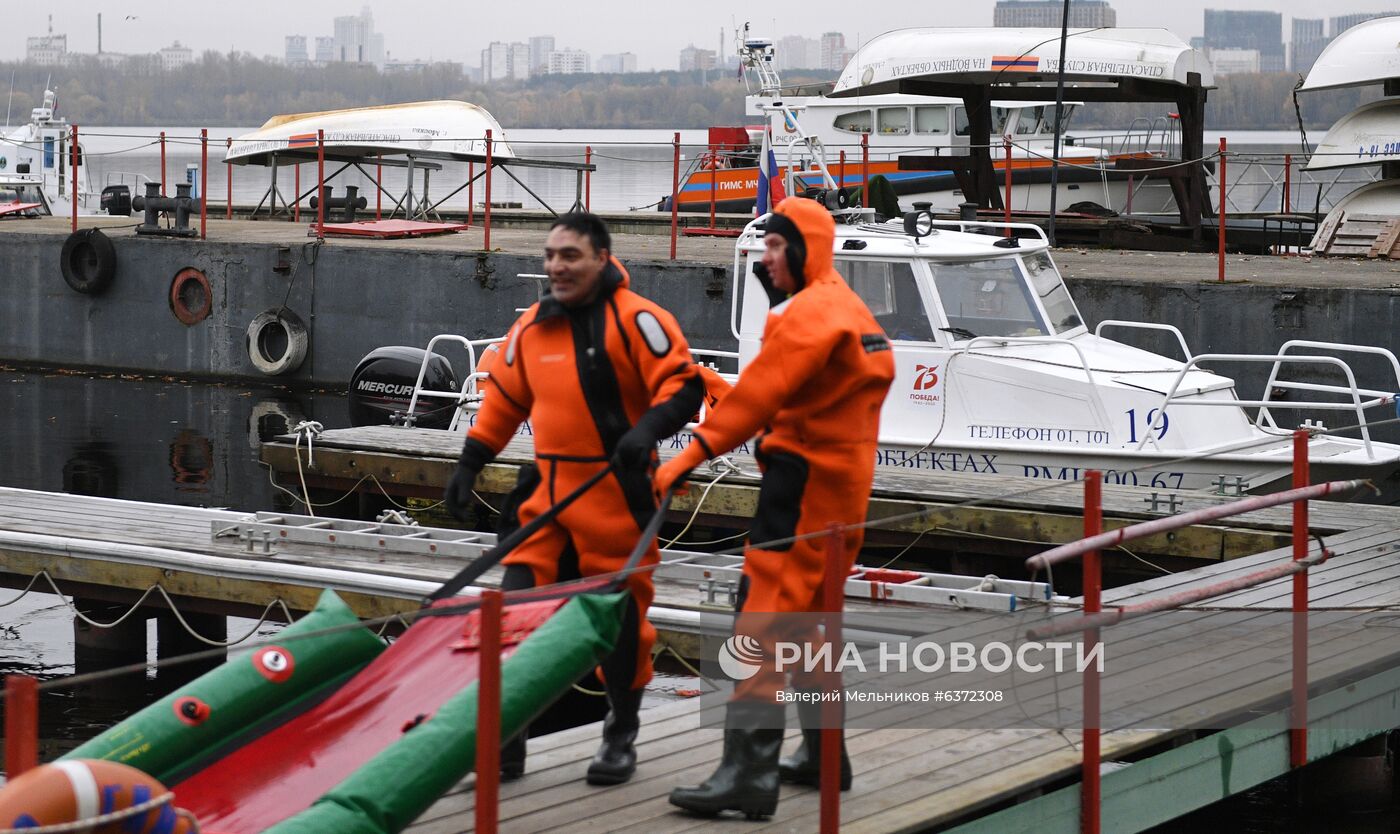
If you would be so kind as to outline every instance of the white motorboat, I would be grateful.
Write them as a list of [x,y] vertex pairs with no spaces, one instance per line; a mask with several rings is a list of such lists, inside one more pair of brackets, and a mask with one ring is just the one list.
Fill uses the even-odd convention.
[[1384,83],[1387,79],[1400,78],[1400,45],[1395,37],[1400,17],[1382,17],[1368,20],[1347,29],[1332,39],[1314,63],[1299,91],[1307,92]]
[[[74,181],[71,125],[56,113],[57,97],[53,90],[45,90],[42,107],[33,108],[29,122],[10,132],[0,136],[0,217],[10,216],[69,215],[73,210]],[[83,160],[83,148],[80,136],[77,158],[77,209],[82,216],[99,212],[99,195],[92,190]]]
[[[1339,411],[1332,422],[1353,427],[1344,437],[1310,421],[1309,456],[1315,479],[1367,477],[1384,486],[1400,472],[1400,447],[1373,439],[1366,411],[1383,407],[1391,415],[1400,389],[1400,361],[1385,348],[1294,340],[1265,355],[1192,354],[1180,330],[1168,324],[1103,321],[1092,330],[1084,322],[1057,269],[1043,233],[1034,225],[942,222],[921,211],[887,223],[868,222],[855,212],[836,227],[835,266],[863,299],[891,339],[898,372],[882,411],[879,464],[969,477],[995,473],[1033,479],[1077,480],[1089,469],[1103,470],[1105,482],[1174,490],[1210,488],[1270,491],[1290,484],[1292,433],[1302,419]],[[357,371],[351,395],[373,396],[386,413],[422,414],[427,397],[452,397],[461,408],[453,426],[470,425],[478,400],[477,352],[491,343],[441,335],[408,359],[421,362],[416,383],[410,377],[378,378]],[[736,363],[739,370],[757,353],[769,303],[751,269],[763,257],[762,217],[748,225],[736,243],[731,327],[738,350],[725,353],[694,351],[704,360]],[[1220,362],[1257,362],[1269,367],[1269,379],[1256,399],[1241,398],[1233,380],[1208,369]],[[1160,355],[1108,338],[1133,329],[1166,333],[1181,348],[1181,359]],[[464,382],[446,382],[436,347],[447,342],[460,342],[471,357]],[[1390,369],[1385,380],[1362,384],[1350,366],[1359,358]],[[679,434],[668,444],[679,449],[689,438]]]

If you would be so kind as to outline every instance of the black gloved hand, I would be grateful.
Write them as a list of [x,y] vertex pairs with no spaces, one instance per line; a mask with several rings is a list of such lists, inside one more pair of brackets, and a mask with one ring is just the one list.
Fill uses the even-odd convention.
[[481,471],[459,462],[444,494],[443,503],[451,515],[459,521],[465,522],[469,521],[469,513],[473,498],[472,491],[476,479]]
[[653,429],[644,419],[626,432],[619,440],[614,450],[613,461],[621,470],[644,471],[649,467],[657,443]]
[[464,443],[463,450],[454,473],[446,489],[443,500],[444,505],[454,518],[465,523],[469,519],[469,512],[472,501],[472,492],[476,479],[487,463],[494,459],[494,452],[476,439],[468,437]]

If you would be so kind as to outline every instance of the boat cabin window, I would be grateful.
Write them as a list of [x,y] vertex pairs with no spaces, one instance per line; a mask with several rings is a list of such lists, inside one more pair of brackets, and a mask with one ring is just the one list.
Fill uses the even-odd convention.
[[914,120],[915,132],[921,134],[947,134],[949,129],[948,124],[948,114],[946,106],[915,106],[914,111]]
[[[1009,118],[1013,117],[1016,111],[1003,107],[992,107],[992,116],[991,135],[995,136],[1003,134]],[[971,132],[970,122],[965,107],[959,106],[954,108],[955,134],[959,136],[969,136]]]
[[1023,261],[1033,289],[1039,297],[1055,333],[1061,333],[1083,325],[1082,320],[1067,289],[1047,252],[1042,251],[1026,256]]
[[1032,300],[1015,258],[1004,258],[961,263],[930,263],[936,288],[947,320],[949,331],[956,342],[978,336],[1043,336],[1049,333]]
[[855,292],[865,303],[889,338],[896,341],[917,341],[930,342],[935,341],[931,323],[919,291],[911,265],[907,262],[888,261],[856,261],[836,259],[835,266]]
[[909,109],[905,107],[885,107],[878,110],[878,129],[880,134],[887,135],[908,135],[910,131],[910,118]]
[[833,123],[835,129],[851,133],[867,134],[872,132],[872,110],[865,109],[841,114],[836,117]]

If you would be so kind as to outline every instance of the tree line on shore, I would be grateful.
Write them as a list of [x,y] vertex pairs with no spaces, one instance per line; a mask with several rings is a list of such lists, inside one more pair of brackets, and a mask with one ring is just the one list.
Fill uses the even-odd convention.
[[[457,65],[437,64],[416,71],[380,72],[368,65],[337,64],[321,67],[291,67],[239,53],[210,52],[180,70],[166,71],[151,57],[133,57],[112,68],[88,56],[60,68],[21,63],[0,64],[0,75],[14,78],[7,105],[8,125],[26,120],[30,109],[39,105],[46,82],[59,93],[60,113],[75,122],[95,126],[255,126],[275,115],[424,100],[457,99],[485,106],[505,128],[690,129],[744,122],[744,84],[729,73],[668,72],[539,76],[528,81],[484,85],[472,82]],[[1292,130],[1298,126],[1291,93],[1299,77],[1286,73],[1228,75],[1218,78],[1206,105],[1206,127],[1213,129]],[[1325,128],[1360,104],[1380,96],[1379,87],[1300,95],[1302,122],[1310,129]],[[1154,119],[1172,108],[1166,104],[1089,104],[1075,117],[1074,128],[1125,129],[1138,117]],[[784,74],[787,83],[819,83],[833,80],[835,73],[791,71]]]

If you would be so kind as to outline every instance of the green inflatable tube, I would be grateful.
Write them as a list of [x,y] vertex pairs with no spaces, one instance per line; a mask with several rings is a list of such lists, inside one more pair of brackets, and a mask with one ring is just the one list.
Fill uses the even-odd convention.
[[[253,730],[278,723],[338,685],[384,650],[384,642],[367,628],[349,628],[360,621],[334,592],[325,590],[314,610],[279,633],[275,643],[228,661],[62,757],[66,759],[108,759],[135,767],[169,785],[206,763]],[[308,637],[303,635],[338,627],[344,630]]]
[[[475,682],[443,704],[436,714],[380,753],[303,812],[266,830],[264,834],[385,834],[402,831],[475,767],[478,686]],[[502,664],[501,738],[515,734],[612,650],[618,638],[627,592],[575,597],[522,643]]]

